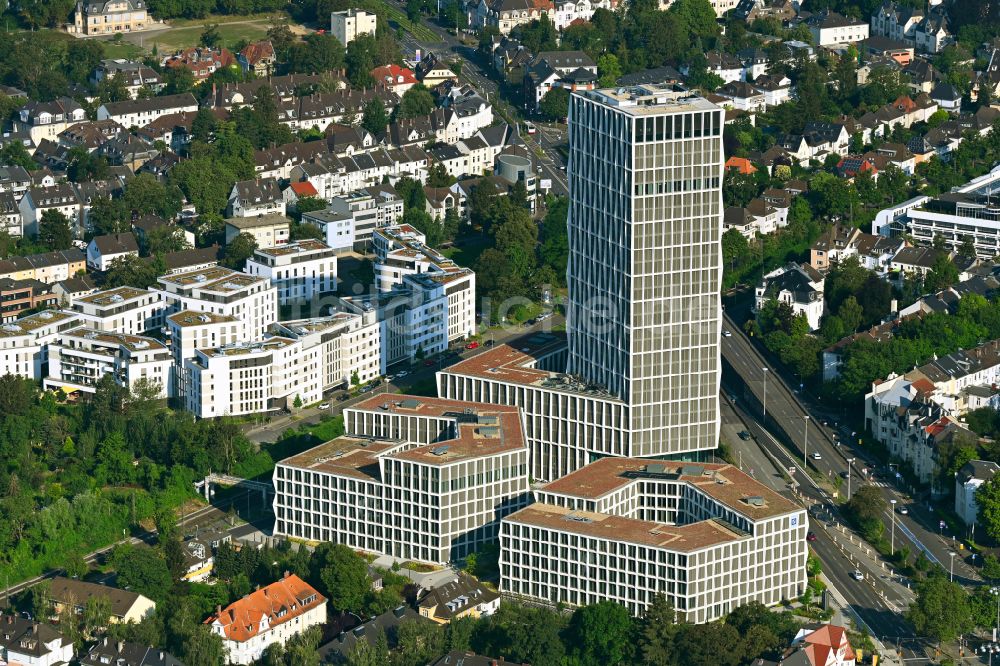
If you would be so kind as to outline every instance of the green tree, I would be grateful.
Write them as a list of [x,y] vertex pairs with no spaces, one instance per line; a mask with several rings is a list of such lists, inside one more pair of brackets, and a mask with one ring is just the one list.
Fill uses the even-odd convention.
[[192,123],[192,139],[199,142],[207,143],[215,131],[217,120],[215,115],[209,107],[201,107],[198,111]]
[[319,580],[324,584],[331,606],[341,611],[356,612],[363,611],[370,584],[365,560],[343,544],[322,543],[315,551],[313,557]]
[[84,633],[91,638],[95,637],[98,631],[104,629],[109,625],[111,614],[111,605],[109,596],[100,595],[90,597],[85,601],[83,615]]
[[625,607],[613,601],[603,601],[598,603],[582,607],[575,611],[567,628],[567,634],[574,653],[582,665],[605,666],[631,663],[634,647],[632,643],[633,626],[632,619]]
[[848,297],[841,303],[837,313],[845,328],[851,333],[855,333],[861,324],[863,313],[863,309],[856,299],[853,295]]
[[981,571],[981,575],[986,579],[995,582],[1000,579],[1000,560],[994,555],[991,553],[984,556]]
[[569,92],[566,88],[560,87],[554,87],[545,94],[539,105],[540,112],[548,119],[554,121],[560,120],[568,115]]
[[374,37],[365,34],[359,35],[348,44],[345,59],[348,77],[350,84],[356,88],[372,88],[374,81],[370,72],[377,64],[377,54],[378,46]]
[[121,545],[115,548],[112,558],[118,574],[118,582],[120,586],[133,589],[156,601],[162,601],[173,584],[165,561],[159,551],[151,548],[127,545]]
[[1000,539],[1000,478],[995,476],[981,485],[976,491],[976,499],[979,509],[979,519],[989,535],[995,539]]
[[51,250],[65,250],[71,248],[72,234],[69,219],[58,210],[50,208],[43,212],[38,225],[38,241]]
[[697,625],[682,625],[674,645],[677,654],[684,655],[684,664],[691,666],[736,666],[743,661],[743,647],[740,635],[735,627],[719,622]]
[[396,113],[397,119],[406,119],[424,116],[428,115],[433,111],[435,106],[433,97],[428,89],[423,85],[418,83],[406,91],[403,95]]
[[183,648],[180,655],[187,666],[216,666],[225,662],[226,652],[221,636],[214,634],[207,625],[195,626],[183,643]]
[[972,235],[963,236],[962,242],[958,250],[958,255],[970,259],[974,259],[977,257],[977,253]]
[[907,619],[912,623],[919,635],[926,636],[938,641],[952,641],[960,635],[971,631],[973,627],[971,609],[967,593],[961,585],[950,581],[944,576],[943,572],[939,572],[918,583],[916,600],[912,603],[906,614]]
[[957,283],[959,279],[959,273],[958,269],[949,255],[945,252],[941,252],[935,260],[930,271],[925,275],[924,284],[926,290],[932,293],[951,286]]
[[675,610],[663,594],[657,594],[638,623],[637,632],[637,657],[644,666],[670,666],[673,662],[673,643],[677,630],[675,623]]
[[194,88],[195,82],[193,72],[187,67],[180,65],[181,66],[167,67],[163,78],[165,83],[164,94],[177,94],[189,92]]
[[750,255],[751,250],[750,245],[745,236],[736,229],[730,229],[721,236],[724,266],[732,270],[738,265],[741,265]]
[[622,75],[621,67],[617,56],[611,53],[602,55],[597,59],[597,63],[599,78],[598,85],[603,88],[615,87],[617,81]]
[[200,45],[210,48],[217,48],[221,43],[222,37],[217,24],[206,24],[200,35],[199,40]]
[[865,486],[856,490],[846,505],[847,511],[858,525],[867,541],[876,541],[884,530],[884,524],[882,518],[887,506],[885,499],[875,486]]
[[230,242],[226,245],[225,258],[224,262],[226,266],[234,269],[241,270],[248,258],[252,256],[257,247],[256,240],[253,235],[246,232],[242,232]]
[[376,96],[371,99],[365,106],[362,122],[362,127],[376,136],[381,136],[385,132],[388,121],[388,115],[386,111],[384,103],[381,98]]

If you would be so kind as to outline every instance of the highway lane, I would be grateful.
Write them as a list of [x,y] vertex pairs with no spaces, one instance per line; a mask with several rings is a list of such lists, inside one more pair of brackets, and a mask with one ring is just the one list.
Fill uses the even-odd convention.
[[[919,505],[885,480],[864,474],[865,469],[871,470],[875,464],[866,451],[855,447],[849,436],[843,438],[824,424],[825,414],[817,419],[814,413],[774,370],[733,320],[726,315],[724,326],[732,335],[722,337],[722,355],[741,381],[737,387],[737,397],[756,412],[766,410],[767,423],[776,426],[785,433],[799,456],[800,464],[806,456],[809,465],[833,484],[837,476],[848,471],[847,457],[855,459],[850,471],[853,491],[864,485],[876,485],[889,506],[894,499],[897,508],[906,506],[908,514],[885,515],[885,528],[888,535],[895,529],[897,547],[907,545],[913,553],[924,551],[932,561],[937,561],[950,570],[952,546],[946,536],[938,534],[936,520],[926,506]],[[959,557],[955,557],[954,568],[956,578],[963,582],[976,582],[981,580],[976,571]],[[839,486],[846,493],[846,480]],[[820,459],[812,458],[818,452]],[[730,377],[729,386],[735,385]]]

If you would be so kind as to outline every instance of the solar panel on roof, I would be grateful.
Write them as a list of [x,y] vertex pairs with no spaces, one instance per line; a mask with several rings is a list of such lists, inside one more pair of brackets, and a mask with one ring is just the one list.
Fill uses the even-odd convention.
[[400,402],[400,406],[407,409],[415,409],[420,406],[420,402],[414,399],[406,399]]
[[704,473],[704,469],[702,466],[694,465],[684,465],[681,469],[681,474],[685,476],[700,476]]
[[431,450],[431,453],[436,456],[442,456],[450,450],[450,445],[443,445],[435,448]]
[[646,472],[654,474],[661,474],[665,473],[665,466],[661,464],[648,464],[646,467]]

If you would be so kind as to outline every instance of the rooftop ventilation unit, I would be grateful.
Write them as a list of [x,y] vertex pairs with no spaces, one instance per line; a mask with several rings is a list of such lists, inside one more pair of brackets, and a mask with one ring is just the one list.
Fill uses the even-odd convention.
[[752,506],[762,507],[765,505],[765,501],[763,497],[759,496],[748,496],[745,501]]
[[436,456],[442,456],[447,453],[450,449],[450,445],[442,445],[435,448],[431,450],[431,453]]
[[705,470],[702,466],[694,465],[683,465],[681,469],[681,475],[686,476],[702,476]]

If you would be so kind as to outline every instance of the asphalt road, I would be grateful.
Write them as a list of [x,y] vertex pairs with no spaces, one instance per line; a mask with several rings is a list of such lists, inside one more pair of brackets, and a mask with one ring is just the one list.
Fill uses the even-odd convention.
[[[925,504],[921,504],[891,483],[888,474],[877,476],[864,473],[875,468],[877,463],[867,452],[856,446],[850,432],[834,430],[840,427],[824,413],[817,414],[813,408],[804,404],[799,394],[790,389],[735,323],[726,315],[724,326],[732,335],[722,338],[722,356],[741,381],[737,397],[753,413],[763,413],[766,404],[766,423],[783,431],[799,455],[807,457],[808,465],[831,482],[850,467],[852,492],[863,485],[875,485],[891,508],[893,500],[898,511],[887,510],[884,515],[886,534],[895,537],[895,547],[907,546],[914,554],[922,550],[932,562],[938,562],[950,571],[954,549],[948,533],[939,533],[938,521]],[[954,557],[954,572],[956,580],[965,583],[982,581],[976,570],[959,556]],[[846,493],[846,479],[839,487]],[[898,512],[901,507],[908,509],[905,515]],[[853,458],[855,462],[849,466],[847,458]]]

